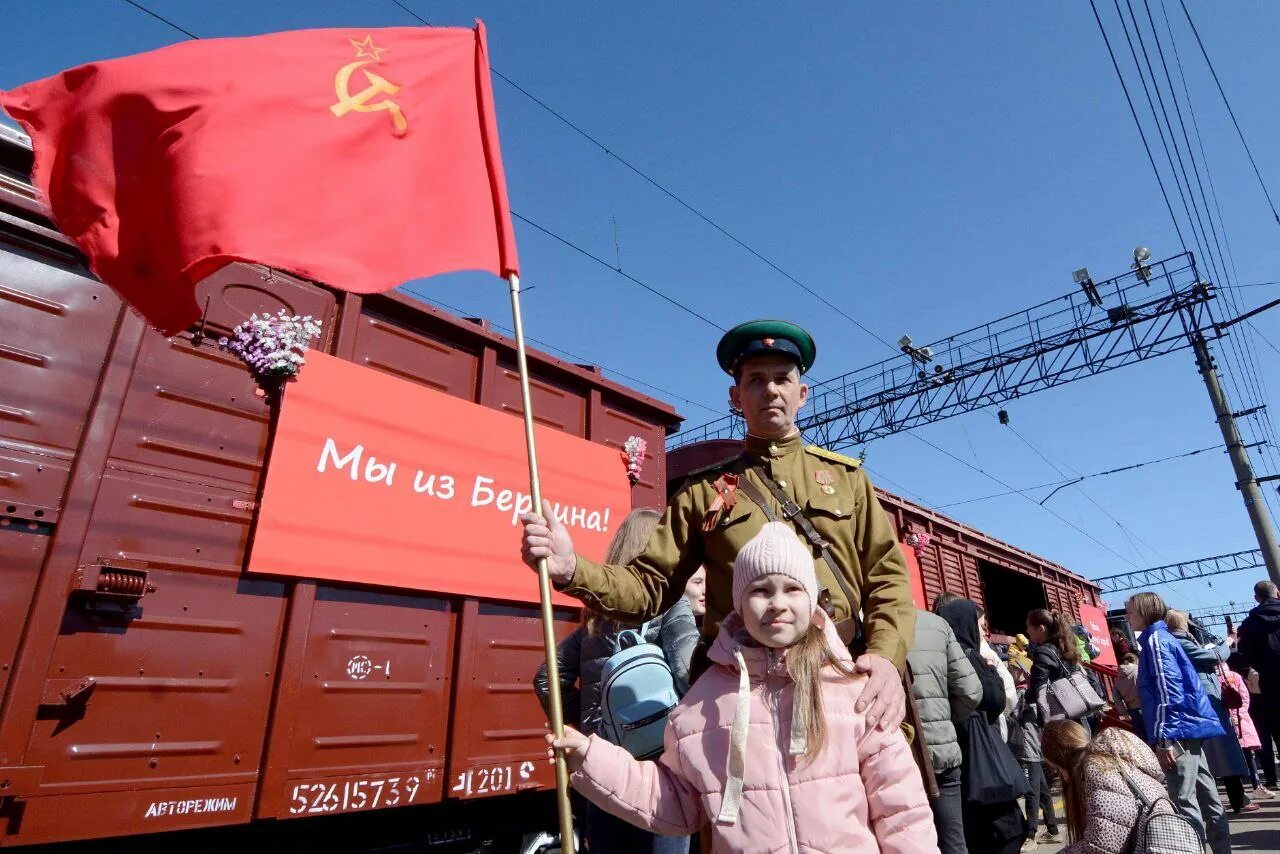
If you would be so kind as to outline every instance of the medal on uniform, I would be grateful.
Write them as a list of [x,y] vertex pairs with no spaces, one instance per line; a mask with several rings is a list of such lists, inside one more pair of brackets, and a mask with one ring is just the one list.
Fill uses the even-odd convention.
[[815,471],[815,480],[820,485],[822,492],[828,495],[835,494],[834,484],[834,477],[830,471],[824,469]]
[[738,475],[724,473],[713,482],[713,489],[718,493],[704,516],[702,527],[705,533],[714,530],[725,510],[733,509],[737,502]]

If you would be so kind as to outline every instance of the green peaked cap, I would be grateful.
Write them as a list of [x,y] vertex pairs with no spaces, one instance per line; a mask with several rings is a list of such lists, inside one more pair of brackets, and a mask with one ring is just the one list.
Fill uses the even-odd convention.
[[801,327],[788,321],[763,319],[750,321],[737,325],[724,334],[717,346],[716,355],[720,367],[728,374],[733,375],[735,367],[745,358],[766,353],[774,353],[790,357],[798,364],[801,374],[806,373],[812,366],[816,358],[816,345],[811,335]]

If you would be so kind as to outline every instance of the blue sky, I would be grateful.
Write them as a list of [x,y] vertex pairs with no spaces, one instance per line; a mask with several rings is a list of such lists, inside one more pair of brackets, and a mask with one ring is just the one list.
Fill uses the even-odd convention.
[[[1135,244],[1149,245],[1157,259],[1182,251],[1088,4],[779,4],[773,3],[507,4],[403,1],[434,25],[467,25],[478,16],[488,25],[492,65],[885,339],[926,342],[1068,292],[1073,270],[1086,265],[1098,279],[1125,271]],[[826,379],[892,355],[885,347],[698,219],[499,79],[495,91],[510,198],[516,211],[594,252],[722,326],[759,316],[786,316],[811,329],[820,347],[813,378]],[[1217,451],[1103,479],[1060,492],[1048,503],[1107,547],[1103,548],[1019,495],[955,506],[950,515],[1090,577],[1256,547],[1226,456]],[[520,223],[528,335],[657,387],[695,425],[724,412],[727,383],[712,362],[719,331]],[[1066,471],[1093,472],[1221,443],[1189,351],[1018,400],[1007,407],[1016,430]],[[1280,281],[1280,234],[1176,0],[1166,0],[1240,284]],[[6,9],[12,39],[0,68],[2,88],[85,62],[155,48],[184,37],[120,0],[42,0]],[[1280,196],[1280,118],[1274,81],[1280,77],[1280,6],[1262,1],[1189,5],[1272,194]],[[391,0],[283,3],[149,1],[146,5],[203,37],[247,35],[302,27],[414,25]],[[935,506],[1002,490],[996,483],[906,434],[871,443],[867,462],[886,487]],[[1041,484],[1060,476],[987,410],[919,429],[918,434],[1015,487]],[[502,283],[476,275],[456,275],[415,285],[443,303],[506,326],[509,310]],[[1193,608],[1247,600],[1259,570],[1169,586],[1170,601]],[[1252,344],[1261,385],[1280,395],[1275,375],[1280,341],[1280,311],[1256,318]],[[1168,167],[1111,2],[1098,2],[1167,181]],[[1236,290],[1243,307],[1280,297],[1280,285]],[[1219,363],[1232,373],[1227,389],[1250,387],[1219,343]],[[1253,457],[1258,474],[1280,473],[1280,452]],[[1160,0],[1150,1],[1162,38],[1167,38]]]

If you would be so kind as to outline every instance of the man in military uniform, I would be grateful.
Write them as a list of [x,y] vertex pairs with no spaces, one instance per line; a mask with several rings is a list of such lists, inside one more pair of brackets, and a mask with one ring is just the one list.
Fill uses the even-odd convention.
[[824,603],[847,642],[853,641],[858,669],[870,676],[858,707],[882,730],[899,725],[905,714],[905,702],[900,675],[914,630],[915,614],[906,566],[894,531],[859,461],[804,443],[794,420],[809,395],[801,376],[813,365],[817,349],[809,333],[789,322],[767,320],[744,323],[727,332],[717,347],[717,360],[734,381],[729,391],[732,404],[746,421],[747,433],[740,454],[692,474],[672,499],[645,551],[627,565],[601,565],[575,554],[568,530],[549,513],[524,515],[523,560],[532,567],[545,556],[552,581],[561,591],[616,619],[636,623],[656,616],[672,605],[699,566],[706,566],[706,614],[703,640],[714,640],[721,621],[731,609],[732,564],[738,552],[771,518],[789,520],[813,552]]

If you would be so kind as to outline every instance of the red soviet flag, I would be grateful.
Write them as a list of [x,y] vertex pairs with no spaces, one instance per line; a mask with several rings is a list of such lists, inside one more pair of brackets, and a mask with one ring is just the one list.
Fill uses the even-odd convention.
[[193,287],[202,278],[234,259],[256,262],[362,294],[385,290],[411,279],[461,269],[516,273],[517,261],[494,115],[484,28],[474,30],[454,28],[333,29],[288,32],[255,37],[185,42],[144,54],[85,65],[4,93],[0,102],[32,135],[35,151],[34,182],[45,193],[58,227],[84,251],[94,272],[167,335],[178,332],[200,318]]

